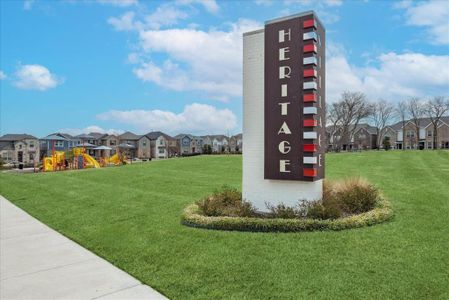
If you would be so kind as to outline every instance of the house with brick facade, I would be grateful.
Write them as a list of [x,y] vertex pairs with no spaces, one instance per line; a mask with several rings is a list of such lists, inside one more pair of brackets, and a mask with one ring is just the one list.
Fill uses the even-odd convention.
[[377,128],[368,124],[358,124],[355,129],[352,125],[349,131],[352,132],[352,136],[342,137],[342,128],[339,127],[335,128],[331,126],[326,127],[326,134],[327,150],[336,150],[337,146],[342,147],[339,150],[345,151],[360,150],[377,149]]
[[[403,126],[401,121],[389,127],[396,131],[395,148],[398,149],[433,149],[435,144],[437,149],[449,149],[449,116],[443,116],[438,123],[436,133],[432,121],[428,118],[423,118],[419,119],[419,129],[417,130],[415,123],[411,120],[407,120]],[[434,143],[436,138],[436,144]]]

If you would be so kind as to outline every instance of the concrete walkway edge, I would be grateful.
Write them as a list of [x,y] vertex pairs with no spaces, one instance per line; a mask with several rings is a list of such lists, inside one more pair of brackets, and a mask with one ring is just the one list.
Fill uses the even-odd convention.
[[42,223],[11,203],[4,197],[0,195],[0,299],[141,299],[168,299],[159,293],[113,265]]

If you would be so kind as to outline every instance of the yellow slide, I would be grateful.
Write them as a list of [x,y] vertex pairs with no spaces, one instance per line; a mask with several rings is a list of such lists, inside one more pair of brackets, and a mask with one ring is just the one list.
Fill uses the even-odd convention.
[[54,169],[53,159],[50,157],[45,157],[44,159],[43,170],[46,171],[53,171]]
[[55,151],[53,155],[49,157],[45,157],[44,159],[43,166],[43,170],[46,171],[52,171],[56,170],[57,167],[63,167],[63,166],[65,159],[65,152],[63,151]]
[[113,163],[111,164],[119,165],[121,162],[120,158],[118,154],[115,154],[108,159],[108,163]]
[[86,167],[89,168],[100,168],[100,164],[92,157],[89,155],[85,153],[83,153],[83,156],[86,162]]

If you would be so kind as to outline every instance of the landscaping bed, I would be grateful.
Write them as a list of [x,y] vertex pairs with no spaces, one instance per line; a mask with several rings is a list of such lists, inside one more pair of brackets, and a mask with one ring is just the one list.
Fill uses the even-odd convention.
[[269,212],[262,213],[257,211],[250,202],[245,201],[239,191],[233,188],[226,186],[194,204],[188,206],[184,211],[182,217],[182,224],[189,226],[208,229],[265,232],[293,232],[323,230],[341,230],[374,225],[391,219],[393,215],[390,203],[380,195],[379,190],[365,180],[358,178],[335,182],[325,182],[323,189],[323,198],[318,201],[300,201],[295,207],[289,207],[281,203],[275,206],[266,203]]

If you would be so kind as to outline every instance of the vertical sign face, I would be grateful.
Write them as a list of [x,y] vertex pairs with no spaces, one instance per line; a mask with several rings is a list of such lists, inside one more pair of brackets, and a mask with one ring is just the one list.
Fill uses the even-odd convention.
[[324,178],[325,124],[325,30],[312,14],[275,22],[265,25],[265,75],[264,124],[265,140],[264,179],[314,181]]

